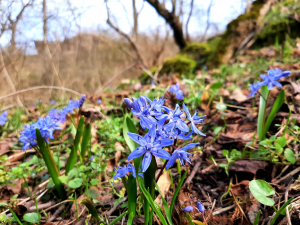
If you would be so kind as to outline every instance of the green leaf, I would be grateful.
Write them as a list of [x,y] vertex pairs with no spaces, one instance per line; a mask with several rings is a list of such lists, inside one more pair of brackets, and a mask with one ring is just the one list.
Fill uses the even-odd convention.
[[287,143],[287,139],[283,136],[279,137],[276,139],[276,143],[278,143],[281,147],[285,147]]
[[37,129],[36,128],[36,133],[37,141],[39,148],[40,152],[42,155],[48,170],[51,177],[59,194],[60,198],[64,200],[66,197],[64,188],[62,183],[59,178],[59,174],[58,169],[53,158],[51,150],[48,145],[46,147],[46,144],[39,130]]
[[81,160],[83,163],[86,155],[86,152],[88,145],[89,142],[91,137],[91,124],[89,123],[85,125],[83,132],[81,146]]
[[77,161],[77,152],[79,148],[80,140],[83,132],[84,122],[84,116],[82,116],[79,121],[75,138],[73,142],[73,144],[69,158],[68,158],[65,170],[65,174],[68,175],[69,171],[73,169]]
[[167,225],[167,223],[165,219],[160,210],[156,207],[151,195],[150,194],[145,188],[143,180],[143,178],[139,176],[137,176],[138,182],[140,189],[149,203],[152,209],[156,214],[158,217],[160,221],[163,225]]
[[62,175],[64,176],[59,176],[59,179],[62,183],[67,184],[68,178],[68,176]]
[[267,197],[275,194],[275,192],[267,182],[262,180],[252,180],[249,184],[249,188],[254,197],[261,203],[268,206],[273,206],[275,202],[274,201],[273,199]]
[[95,189],[89,189],[88,192],[89,197],[93,199],[96,199],[98,197],[99,193],[97,193]]
[[170,206],[170,213],[172,216],[172,212],[175,202],[176,199],[182,185],[184,181],[186,176],[187,176],[188,170],[189,169],[187,169],[181,179],[174,193]]
[[133,220],[134,216],[133,212],[131,213],[129,213],[128,222],[127,220],[127,225],[129,225],[133,224]]
[[98,212],[91,200],[90,200],[86,198],[87,199],[82,200],[80,203],[80,204],[84,204],[88,209],[92,216],[94,218],[98,221],[100,218],[98,214]]
[[215,136],[216,135],[217,135],[222,131],[223,127],[219,126],[217,126],[213,128]]
[[228,108],[227,107],[224,103],[217,103],[216,105],[216,109],[217,109],[223,112],[224,111]]
[[138,134],[138,132],[134,124],[131,119],[130,119],[128,115],[127,115],[124,120],[123,129],[123,135],[126,142],[131,151],[132,151],[138,147],[139,145],[130,138],[127,133],[129,132]]
[[40,219],[40,215],[36,213],[28,213],[23,216],[23,220],[27,221],[25,222],[34,223],[39,223]]
[[285,158],[286,156],[287,161],[288,161],[292,164],[294,164],[296,161],[294,152],[289,148],[286,148],[285,152],[284,153]]
[[90,183],[92,186],[96,186],[100,179],[91,179]]
[[229,152],[228,150],[222,150],[222,152],[225,157],[228,156]]
[[259,140],[261,141],[265,139],[264,131],[265,123],[265,116],[267,104],[266,106],[266,100],[267,100],[269,95],[269,91],[266,85],[265,85],[261,87],[261,95],[263,96],[260,96],[259,110],[257,124],[257,131]]
[[223,82],[217,82],[213,84],[210,86],[210,89],[215,91],[216,90],[220,89],[224,84]]
[[[137,193],[137,188],[136,179],[130,173],[130,177],[129,175],[127,184],[128,200],[128,213],[129,215],[134,217],[136,215],[136,211]],[[128,222],[127,224],[129,224]]]
[[282,154],[283,150],[282,146],[280,144],[276,143],[275,144],[276,153],[281,154]]
[[285,98],[285,90],[283,89],[278,96],[275,101],[271,111],[267,118],[266,122],[265,123],[265,127],[264,125],[263,130],[262,137],[265,137],[268,131],[270,126],[274,119],[277,113],[281,107],[284,102]]
[[74,189],[78,188],[82,185],[83,179],[81,178],[76,178],[74,179],[69,181],[68,184],[69,187]]

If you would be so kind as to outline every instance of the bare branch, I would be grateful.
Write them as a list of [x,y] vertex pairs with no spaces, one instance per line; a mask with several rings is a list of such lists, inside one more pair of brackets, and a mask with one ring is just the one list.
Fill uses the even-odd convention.
[[190,10],[186,24],[186,38],[188,42],[190,42],[190,38],[188,30],[188,26],[190,21],[191,16],[192,16],[194,5],[194,0],[191,0],[190,6]]
[[150,5],[154,7],[158,14],[165,19],[165,20],[171,27],[174,33],[174,38],[177,45],[182,49],[186,46],[186,42],[184,38],[182,27],[182,25],[179,20],[179,17],[168,11],[163,4],[162,4],[157,0],[146,0]]
[[207,19],[206,28],[204,34],[201,39],[201,41],[204,41],[206,37],[208,29],[209,29],[210,25],[210,14],[211,8],[213,4],[213,0],[210,0],[210,3],[207,10]]

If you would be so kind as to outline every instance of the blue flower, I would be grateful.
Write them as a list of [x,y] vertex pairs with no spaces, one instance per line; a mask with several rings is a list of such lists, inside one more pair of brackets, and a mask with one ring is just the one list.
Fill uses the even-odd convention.
[[90,159],[90,161],[93,161],[94,157],[95,156],[91,156]]
[[246,97],[254,97],[257,92],[258,91],[260,87],[264,85],[262,82],[258,81],[257,82],[251,85],[250,86],[249,90],[253,93],[251,93]]
[[163,107],[163,110],[167,112],[167,114],[163,114],[163,115],[156,117],[158,118],[167,117],[168,120],[169,118],[169,126],[173,125],[174,128],[177,128],[184,132],[189,132],[189,128],[185,122],[184,121],[185,118],[183,118],[180,116],[184,113],[180,110],[180,107],[177,103],[175,109],[175,110],[170,109],[167,107]]
[[199,117],[197,116],[198,112],[198,111],[197,109],[193,116],[191,116],[191,113],[190,115],[188,108],[184,105],[186,104],[183,104],[183,108],[187,115],[188,119],[189,119],[191,124],[191,129],[195,132],[193,133],[199,134],[203,136],[207,136],[204,134],[199,130],[198,129],[195,125],[198,124],[205,124],[203,123],[204,121],[204,117],[206,116]]
[[194,207],[192,206],[186,206],[186,207],[181,210],[183,210],[187,212],[189,212],[193,211]]
[[190,133],[186,134],[177,128],[176,128],[170,132],[170,136],[174,139],[184,140],[188,140],[192,139],[191,135],[195,132],[191,131]]
[[55,104],[55,100],[51,100],[50,103],[50,105],[54,105]]
[[86,95],[85,94],[83,95],[82,96],[79,100],[78,105],[79,105],[78,108],[81,108],[83,106],[84,102],[86,99]]
[[22,130],[21,135],[19,141],[23,143],[23,145],[22,150],[26,151],[27,148],[31,148],[32,146],[37,145],[36,140],[36,129],[39,129],[41,135],[46,142],[49,142],[49,139],[54,139],[53,132],[55,130],[59,130],[63,129],[58,125],[60,124],[56,122],[50,117],[48,116],[44,118],[39,118],[37,122],[30,125],[25,126],[23,132]]
[[190,155],[194,155],[185,151],[192,148],[200,144],[198,143],[191,143],[180,149],[175,150],[172,155],[166,166],[166,170],[167,169],[173,166],[176,161],[176,159],[179,159],[181,166],[184,166],[184,160],[188,162],[189,163],[191,163],[191,161],[189,157]]
[[197,206],[200,212],[203,213],[204,213],[205,209],[205,207],[199,202],[197,202]]
[[[126,176],[128,172],[132,173],[133,177],[136,178],[136,174],[134,166],[130,163],[126,166],[128,167],[125,166],[121,167],[123,166],[118,166],[118,169],[115,168],[114,170],[116,173],[113,178],[113,180],[112,185],[114,182],[117,178],[121,178]],[[139,173],[140,176],[144,176],[143,175]]]
[[66,107],[62,110],[54,109],[50,109],[48,113],[48,116],[52,118],[52,120],[60,123],[64,124],[65,120],[66,122],[66,117],[68,112]]
[[170,154],[166,151],[162,149],[162,147],[169,146],[173,144],[173,140],[169,139],[166,139],[156,140],[156,126],[152,126],[149,130],[149,132],[143,137],[137,134],[128,132],[128,136],[134,141],[139,144],[139,147],[137,148],[129,155],[128,160],[132,160],[133,159],[141,156],[144,155],[142,163],[142,172],[145,172],[148,168],[150,164],[152,159],[152,155],[158,157],[168,160],[169,160],[170,156]]
[[183,92],[184,91],[180,90],[180,86],[179,83],[175,83],[177,84],[171,86],[169,90],[170,90],[171,93],[175,94],[176,98],[179,100],[183,100],[184,97]]
[[7,120],[7,111],[5,111],[1,114],[0,119],[0,125],[2,125],[3,126]]
[[284,71],[283,73],[281,69],[273,69],[266,71],[269,74],[267,75],[269,76],[261,74],[260,76],[263,80],[262,84],[265,85],[267,85],[269,91],[270,90],[273,88],[273,85],[280,87],[282,87],[281,82],[280,84],[277,80],[281,78],[289,76],[291,73],[291,71]]
[[99,99],[98,98],[97,103],[101,104],[99,103],[102,103],[101,99]]

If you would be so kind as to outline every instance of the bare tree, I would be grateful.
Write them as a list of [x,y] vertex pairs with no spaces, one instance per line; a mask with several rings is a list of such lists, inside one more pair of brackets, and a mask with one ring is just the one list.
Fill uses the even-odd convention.
[[132,31],[132,35],[134,39],[137,39],[138,31],[138,13],[136,7],[136,0],[132,0],[133,14],[133,20],[134,22]]
[[190,6],[190,10],[186,24],[186,40],[189,41],[190,41],[190,38],[188,30],[188,26],[193,12],[194,4],[194,0],[191,0]]
[[172,6],[173,4],[172,12],[169,12],[164,5],[165,4],[161,4],[158,0],[146,0],[151,6],[155,8],[156,12],[162,17],[164,18],[166,22],[170,25],[173,31],[174,40],[181,50],[182,49],[185,47],[186,47],[186,42],[184,38],[183,32],[182,25],[180,22],[179,17],[175,15],[176,9],[176,0],[172,0]]
[[26,8],[33,5],[34,1],[35,0],[31,0],[27,2],[29,3],[24,4],[22,1],[22,6],[20,11],[18,13],[15,19],[11,18],[13,17],[12,14],[13,14],[15,9],[11,10],[7,15],[7,22],[8,20],[7,29],[10,30],[11,30],[10,47],[13,49],[15,49],[16,42],[15,41],[17,29],[17,25],[18,23],[21,19],[24,12]]
[[201,39],[201,41],[204,41],[206,37],[208,30],[210,26],[210,14],[211,8],[213,5],[213,0],[210,0],[210,1],[207,11],[206,15],[207,19],[206,26],[204,33]]

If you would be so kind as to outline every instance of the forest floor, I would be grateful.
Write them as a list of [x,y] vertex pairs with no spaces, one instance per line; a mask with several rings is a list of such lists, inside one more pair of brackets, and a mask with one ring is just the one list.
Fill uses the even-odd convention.
[[[261,209],[259,224],[270,224],[276,213],[287,200],[293,197],[289,211],[289,217],[281,213],[274,224],[290,224],[287,220],[291,218],[291,224],[300,224],[299,210],[300,204],[299,152],[300,148],[300,85],[298,81],[300,77],[300,48],[294,48],[287,52],[278,47],[269,47],[258,51],[252,50],[243,55],[236,57],[233,62],[212,70],[204,70],[184,76],[162,77],[159,84],[142,85],[138,82],[132,86],[118,91],[108,91],[98,96],[88,96],[82,109],[65,122],[61,130],[54,133],[55,139],[50,142],[53,157],[58,166],[62,181],[67,192],[67,199],[63,201],[59,199],[42,157],[33,149],[21,150],[22,146],[18,140],[24,125],[34,122],[40,117],[46,116],[50,109],[63,107],[69,102],[57,99],[54,103],[37,102],[34,106],[8,109],[8,121],[1,127],[0,156],[0,224],[9,224],[16,220],[9,209],[10,208],[23,224],[45,224],[49,225],[84,224],[109,224],[127,210],[128,204],[126,191],[120,179],[112,184],[115,166],[129,163],[127,159],[130,151],[123,136],[123,124],[125,115],[130,115],[141,135],[146,134],[139,125],[139,120],[130,113],[122,99],[144,95],[152,99],[163,96],[167,97],[165,105],[173,110],[176,104],[185,103],[193,113],[197,108],[200,115],[206,115],[205,124],[198,127],[206,136],[196,136],[187,143],[199,142],[200,146],[188,151],[194,154],[191,158],[191,164],[185,163],[186,167],[172,167],[169,172],[164,172],[157,182],[167,202],[170,203],[179,181],[188,168],[187,176],[177,198],[172,215],[173,224],[202,224],[202,215],[195,210],[190,213],[193,222],[188,220],[182,208],[189,205],[194,206],[199,200],[205,207],[204,216],[208,224],[252,224]],[[285,100],[269,129],[266,140],[259,141],[257,135],[257,123],[260,95],[247,99],[249,85],[255,82],[267,70],[275,68],[292,71],[290,76],[281,80],[282,88],[274,87],[271,91],[266,112],[269,113],[281,89],[285,89]],[[67,176],[64,176],[65,168],[75,137],[77,124],[81,115],[92,125],[92,136],[87,156],[83,163],[77,163]],[[275,202],[274,207],[262,205],[249,191],[249,182],[253,180],[265,180],[275,191],[276,195],[270,196]],[[101,221],[95,222],[87,208],[80,202],[88,197],[92,201]],[[183,101],[178,100],[168,90],[171,84],[179,82],[185,96]],[[132,224],[144,224],[143,211],[138,203],[137,215]],[[38,211],[42,217],[35,223],[30,216]],[[127,222],[128,217],[124,216],[116,224],[123,224]],[[157,161],[158,170],[162,168],[163,162]],[[154,224],[162,224],[154,215]],[[288,148],[293,152],[292,157],[286,153]],[[282,143],[280,151],[276,150],[278,143]],[[181,146],[186,142],[182,141],[177,146]],[[161,205],[161,197],[156,202]]]

